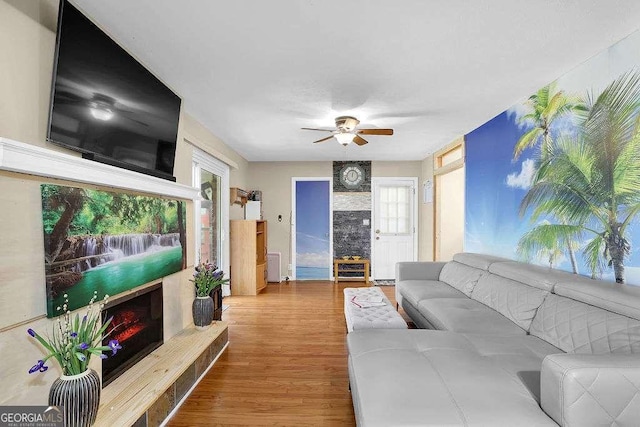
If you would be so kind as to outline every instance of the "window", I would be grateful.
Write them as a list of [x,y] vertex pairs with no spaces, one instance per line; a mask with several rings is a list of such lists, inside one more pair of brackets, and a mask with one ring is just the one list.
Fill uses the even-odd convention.
[[221,196],[220,198],[221,177],[207,170],[200,168],[200,183],[202,200],[200,202],[200,235],[199,260],[211,262],[219,266],[221,252],[220,219],[221,214],[220,206]]
[[380,233],[385,234],[409,234],[409,224],[410,194],[411,188],[406,186],[382,186],[379,188],[381,201],[380,210]]

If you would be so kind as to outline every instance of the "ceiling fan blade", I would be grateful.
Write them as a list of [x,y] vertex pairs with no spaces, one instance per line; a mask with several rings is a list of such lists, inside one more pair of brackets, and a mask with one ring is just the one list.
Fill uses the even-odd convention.
[[328,132],[333,132],[336,130],[334,129],[327,129],[309,128],[300,128],[303,130],[323,131]]
[[353,142],[358,145],[361,146],[368,143],[368,141],[367,141],[359,136],[360,135],[355,135],[354,139],[353,137]]
[[330,139],[333,138],[333,135],[313,142],[313,143],[317,143],[325,141]]
[[393,135],[393,129],[358,129],[356,132],[357,134],[368,135]]

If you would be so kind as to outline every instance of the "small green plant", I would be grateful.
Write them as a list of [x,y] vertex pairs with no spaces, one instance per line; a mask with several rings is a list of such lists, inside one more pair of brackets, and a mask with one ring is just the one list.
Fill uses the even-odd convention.
[[85,372],[88,368],[89,362],[92,355],[96,355],[103,359],[108,357],[102,353],[109,350],[113,356],[122,348],[117,340],[110,340],[107,346],[102,346],[103,340],[109,336],[105,332],[112,321],[112,317],[107,320],[99,327],[99,322],[102,309],[109,299],[107,294],[96,308],[97,291],[93,296],[89,303],[86,313],[81,319],[79,313],[72,316],[68,308],[68,294],[64,295],[64,304],[56,309],[63,312],[55,321],[51,337],[44,338],[32,329],[28,329],[28,334],[39,342],[49,353],[45,358],[40,360],[30,369],[28,373],[44,372],[49,368],[45,364],[50,358],[54,358],[60,366],[64,375],[75,375]]

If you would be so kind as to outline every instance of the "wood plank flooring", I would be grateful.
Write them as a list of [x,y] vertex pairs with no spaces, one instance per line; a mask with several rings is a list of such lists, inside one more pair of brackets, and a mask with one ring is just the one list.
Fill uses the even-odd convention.
[[[297,282],[293,281],[288,284],[270,284],[259,296],[238,296],[225,298],[224,303],[230,306],[223,314],[223,319],[229,323],[229,346],[167,425],[173,427],[185,426],[244,425],[287,425],[294,426],[313,425],[350,426],[355,425],[352,403],[348,385],[347,354],[345,342],[346,328],[343,312],[343,288],[364,286],[357,282]],[[380,287],[395,306],[394,286]]]

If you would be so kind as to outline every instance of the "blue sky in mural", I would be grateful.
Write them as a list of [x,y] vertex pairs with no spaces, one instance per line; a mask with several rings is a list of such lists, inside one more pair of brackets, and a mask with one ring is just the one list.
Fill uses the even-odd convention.
[[330,262],[329,245],[329,198],[330,194],[329,181],[297,181],[296,186],[296,279],[329,278]]
[[[520,218],[518,213],[520,202],[526,193],[521,183],[527,182],[528,168],[522,166],[524,162],[513,163],[513,147],[523,132],[506,111],[496,117],[466,136],[465,152],[466,156],[465,240],[464,245],[465,251],[486,253],[509,258],[516,258],[515,249],[520,236],[529,229],[529,218]],[[520,159],[528,159],[528,153],[526,149]],[[511,186],[507,185],[507,177],[511,177]]]
[[[536,170],[534,159],[536,151],[530,148],[523,151],[518,160],[513,161],[513,151],[517,141],[531,127],[518,121],[522,111],[518,105],[502,113],[465,136],[466,165],[465,233],[464,250],[468,252],[480,252],[512,259],[519,259],[516,249],[521,236],[536,226],[531,221],[530,210],[521,216],[519,212],[521,202],[529,188]],[[632,266],[640,266],[640,250],[634,250],[635,246],[640,246],[640,235],[636,221],[631,229],[632,253],[626,261],[626,282],[632,284],[640,284],[640,268]],[[560,133],[575,133],[575,127],[569,119],[562,119],[553,124],[551,132],[554,137]],[[554,267],[569,271],[571,270],[569,259],[565,256],[561,256]],[[578,250],[576,254],[580,273],[587,275],[591,274]],[[614,281],[612,269],[607,269],[602,278]],[[532,260],[532,262],[545,265],[545,260]]]

